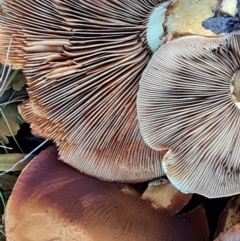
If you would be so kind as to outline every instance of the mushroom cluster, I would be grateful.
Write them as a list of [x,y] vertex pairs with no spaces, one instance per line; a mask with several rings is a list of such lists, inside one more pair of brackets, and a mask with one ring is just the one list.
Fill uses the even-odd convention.
[[[29,0],[3,0],[0,13],[0,61],[4,61],[9,53],[9,63],[15,68],[22,68],[27,80],[29,98],[18,108],[24,119],[31,124],[32,132],[38,136],[54,140],[58,148],[58,154],[54,146],[43,152],[22,172],[7,206],[6,231],[9,240],[59,240],[130,240],[164,241],[169,240],[208,240],[208,230],[204,212],[201,207],[182,216],[176,214],[189,199],[191,195],[183,195],[173,188],[170,194],[178,197],[178,202],[165,200],[164,187],[155,189],[151,185],[142,196],[135,190],[123,190],[114,183],[109,183],[88,177],[83,174],[110,181],[135,182],[150,180],[163,175],[162,165],[172,183],[183,192],[197,192],[209,197],[229,195],[239,192],[239,168],[238,159],[240,142],[237,138],[238,134],[240,100],[239,65],[239,34],[227,38],[219,37],[201,26],[202,21],[212,16],[216,8],[222,13],[235,14],[235,9],[226,4],[227,0],[168,0],[47,0],[43,1]],[[141,78],[141,83],[138,99],[138,113],[137,117],[136,98]],[[142,76],[144,70],[155,51],[153,58]],[[161,189],[160,199],[157,189]],[[143,136],[140,133],[138,118]],[[58,157],[66,163],[57,161]],[[11,48],[7,50],[11,39]]]
[[141,79],[137,102],[139,123],[142,135],[149,146],[156,150],[166,147],[170,148],[163,161],[163,167],[170,181],[180,190],[185,193],[197,193],[209,197],[222,197],[240,193],[240,115],[240,33],[234,33],[230,36],[206,38],[202,37],[185,37],[174,40],[160,47],[155,53],[144,72]]
[[[54,140],[58,147],[60,159],[84,173],[101,179],[128,182],[139,182],[149,180],[163,175],[161,163],[167,149],[155,151],[148,147],[143,140],[139,130],[136,109],[136,96],[141,75],[150,58],[159,45],[179,36],[196,34],[207,36],[215,35],[209,30],[204,29],[201,25],[202,21],[212,16],[212,12],[218,4],[218,0],[205,0],[201,1],[185,0],[178,1],[146,0],[93,0],[60,0],[48,0],[44,1],[26,0],[21,1],[11,0],[5,0],[1,6],[0,19],[1,48],[0,61],[4,60],[10,38],[12,42],[9,57],[10,64],[15,68],[22,68],[27,80],[29,99],[20,106],[19,110],[25,120],[31,124],[32,132],[38,136]],[[223,5],[221,5],[222,12],[232,12]]]

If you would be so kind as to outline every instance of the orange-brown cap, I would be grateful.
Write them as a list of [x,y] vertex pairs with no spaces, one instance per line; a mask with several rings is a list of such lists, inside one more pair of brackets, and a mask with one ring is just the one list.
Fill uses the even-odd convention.
[[208,241],[208,227],[204,210],[201,206],[189,213],[182,216],[171,217],[165,210],[161,209],[155,210],[148,201],[142,200],[139,195],[133,194],[126,194],[119,189],[117,184],[109,183],[83,175],[68,165],[58,160],[56,148],[52,146],[41,153],[29,164],[21,174],[15,186],[7,206],[6,213],[6,229],[7,241],[50,241],[54,240],[69,241],[77,240],[92,241],[182,241],[190,240],[199,241]]
[[236,33],[227,38],[182,37],[162,46],[156,51],[144,72],[141,81],[137,101],[139,123],[142,135],[148,145],[157,150],[166,147],[170,148],[163,161],[163,166],[166,173],[173,185],[185,193],[197,193],[209,197],[219,197],[233,195],[240,192],[240,107],[240,72],[240,35]]

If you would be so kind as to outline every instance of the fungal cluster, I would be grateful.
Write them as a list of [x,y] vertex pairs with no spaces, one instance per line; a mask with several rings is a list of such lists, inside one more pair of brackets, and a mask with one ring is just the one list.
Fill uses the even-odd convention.
[[[183,193],[197,193],[211,198],[235,195],[240,193],[240,128],[240,34],[236,32],[230,33],[230,25],[237,29],[239,24],[238,15],[239,3],[234,0],[167,0],[47,0],[43,1],[29,0],[4,0],[1,6],[0,17],[0,62],[3,62],[8,54],[10,64],[17,69],[22,69],[27,81],[29,99],[25,100],[19,107],[19,111],[24,119],[31,125],[32,133],[37,136],[53,140],[57,146],[46,150],[23,171],[9,205],[7,229],[12,239],[20,241],[41,240],[35,237],[29,238],[34,231],[30,227],[26,233],[14,227],[24,215],[23,225],[28,227],[33,217],[24,216],[27,211],[40,214],[34,224],[45,222],[40,218],[45,213],[50,212],[45,240],[57,240],[61,232],[65,240],[107,240],[106,234],[112,240],[180,240],[208,240],[208,230],[204,211],[200,208],[187,215],[187,220],[194,223],[196,230],[183,223],[182,216],[176,216],[186,203],[172,213],[164,207],[164,202],[155,192],[145,193],[130,189],[118,191],[114,185],[99,180],[126,183],[138,183],[155,179],[166,175],[173,185]],[[16,220],[10,208],[21,202],[25,203]],[[217,10],[217,25],[224,19],[224,24],[218,29],[211,23],[213,15]],[[25,194],[22,187],[32,182],[30,189]],[[181,194],[179,200],[188,200],[190,194]],[[57,169],[55,179],[49,173],[47,161],[52,173]],[[119,200],[123,200],[133,208],[125,208]],[[38,172],[38,181],[33,179],[31,172]],[[52,225],[57,228],[55,234],[50,230]],[[150,226],[150,218],[154,222],[157,226]],[[176,226],[182,227],[180,232],[175,230]],[[147,238],[141,231],[147,229]],[[96,231],[89,232],[88,225]],[[38,186],[45,191],[38,193]],[[11,39],[11,50],[7,49]],[[63,198],[59,195],[66,190]],[[164,221],[160,221],[160,216],[164,217]],[[64,162],[58,163],[57,158]],[[164,227],[158,230],[158,225]],[[61,226],[56,220],[60,219]]]

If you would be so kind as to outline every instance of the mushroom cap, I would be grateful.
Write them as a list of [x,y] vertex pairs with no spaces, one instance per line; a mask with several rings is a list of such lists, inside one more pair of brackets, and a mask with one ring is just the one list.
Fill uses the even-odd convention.
[[141,79],[137,100],[137,107],[140,129],[144,139],[149,146],[156,150],[166,147],[170,148],[163,161],[163,167],[168,177],[175,187],[185,193],[197,193],[209,197],[219,197],[233,195],[240,192],[240,128],[240,111],[237,98],[231,90],[231,84],[236,72],[240,67],[240,35],[236,33],[226,39],[222,38],[185,37],[174,40],[160,47],[155,53],[144,72]]
[[73,168],[58,160],[56,148],[52,146],[40,153],[24,170],[21,174],[16,184],[8,202],[6,210],[6,229],[7,241],[13,240],[22,241],[47,241],[54,240],[71,241],[75,240],[94,241],[168,241],[172,240],[177,241],[194,240],[199,241],[208,240],[208,228],[205,213],[202,207],[182,216],[171,217],[165,210],[161,209],[156,210],[151,206],[149,202],[141,199],[140,195],[134,194],[126,194],[113,183],[109,183],[83,175]]
[[2,7],[2,12],[0,16],[0,32],[5,37],[2,46],[6,46],[8,38],[12,38],[12,42],[9,60],[13,66],[22,68],[27,79],[29,99],[25,101],[19,108],[20,113],[27,122],[31,123],[32,133],[38,136],[54,140],[58,147],[60,159],[84,173],[101,179],[134,182],[146,181],[163,175],[161,163],[166,150],[159,152],[150,149],[144,142],[140,134],[136,112],[136,95],[141,74],[152,54],[146,39],[146,27],[148,18],[155,7],[160,4],[161,0],[149,1],[126,0],[114,1],[93,0],[75,1],[64,0],[60,1],[21,1],[5,0]]

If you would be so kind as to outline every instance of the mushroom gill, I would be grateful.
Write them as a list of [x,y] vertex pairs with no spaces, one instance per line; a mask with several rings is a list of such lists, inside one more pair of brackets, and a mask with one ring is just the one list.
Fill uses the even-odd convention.
[[140,81],[140,87],[137,99],[137,107],[140,129],[144,139],[149,146],[156,150],[166,147],[170,148],[163,161],[163,167],[170,181],[180,190],[185,193],[197,193],[209,197],[217,197],[228,196],[240,193],[240,129],[239,86],[240,52],[240,36],[238,32],[227,38],[186,37],[174,40],[158,49],[145,70]]
[[[84,173],[103,179],[132,182],[149,180],[161,176],[163,172],[161,165],[161,161],[167,149],[157,152],[150,149],[144,142],[140,134],[138,125],[135,100],[141,74],[153,53],[162,43],[178,35],[190,34],[213,35],[210,31],[203,28],[200,23],[206,18],[211,17],[212,11],[219,1],[206,0],[198,2],[192,0],[180,1],[140,0],[48,0],[44,1],[28,0],[19,1],[15,0],[5,0],[1,8],[0,19],[0,32],[3,38],[0,42],[2,52],[0,58],[3,58],[10,39],[12,39],[9,61],[15,68],[22,68],[27,79],[29,99],[20,106],[20,111],[25,120],[31,124],[32,131],[35,135],[54,140],[59,149],[59,154],[61,159]],[[201,10],[197,19],[192,20],[194,10]],[[178,33],[177,26],[181,26],[182,31]],[[191,8],[185,7],[191,4]]]
[[50,0],[42,1],[29,0],[21,1],[5,0],[3,4],[0,19],[0,32],[4,37],[1,43],[1,48],[4,49],[9,39],[12,38],[11,51],[9,55],[9,61],[16,68],[22,68],[27,79],[29,98],[20,107],[20,111],[25,120],[31,124],[32,131],[35,135],[54,140],[59,148],[60,159],[84,173],[101,179],[133,182],[148,180],[162,175],[161,161],[166,151],[157,152],[150,149],[144,142],[140,134],[136,113],[136,105],[135,101],[138,88],[138,83],[143,69],[151,57],[152,52],[147,42],[146,27],[148,19],[155,8],[159,6],[161,0],[149,1],[135,1],[131,0],[113,1],[93,0],[75,1],[54,1]]

